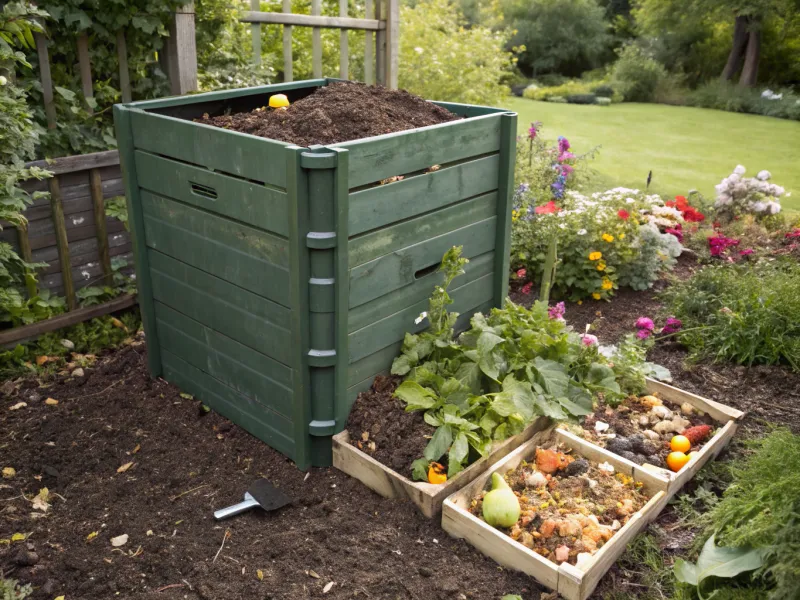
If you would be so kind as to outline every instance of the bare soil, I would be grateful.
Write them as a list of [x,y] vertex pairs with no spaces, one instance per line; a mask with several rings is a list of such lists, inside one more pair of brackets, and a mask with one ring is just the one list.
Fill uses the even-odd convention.
[[303,146],[331,144],[449,122],[461,118],[449,111],[408,92],[357,83],[332,83],[318,89],[310,95],[295,102],[284,110],[261,108],[251,112],[196,119],[201,123]]
[[[34,599],[51,599],[59,595],[82,600],[121,598],[162,600],[354,598],[395,600],[496,599],[513,592],[537,600],[541,589],[530,578],[503,570],[464,542],[450,539],[437,523],[422,516],[412,504],[381,498],[358,482],[333,469],[313,469],[306,475],[290,461],[216,413],[205,413],[197,400],[180,396],[179,388],[147,376],[144,344],[108,354],[81,378],[50,378],[41,386],[35,377],[22,380],[0,399],[0,467],[12,466],[17,472],[12,479],[0,479],[0,539],[10,540],[14,533],[24,533],[28,539],[0,545],[0,575],[35,585]],[[293,497],[293,504],[270,514],[253,511],[224,522],[214,522],[212,511],[239,501],[252,481],[263,476]],[[47,513],[33,509],[31,500],[44,486],[51,491]],[[114,549],[110,539],[127,533],[127,544]],[[47,397],[58,400],[57,406],[44,403]],[[20,401],[28,406],[9,410]],[[328,583],[335,582],[326,595],[323,591]]]

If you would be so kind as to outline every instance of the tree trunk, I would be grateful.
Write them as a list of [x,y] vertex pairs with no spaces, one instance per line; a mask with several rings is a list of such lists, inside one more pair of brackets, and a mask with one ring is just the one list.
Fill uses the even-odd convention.
[[759,65],[761,42],[761,34],[760,27],[751,25],[751,29],[748,35],[748,42],[745,54],[745,60],[739,84],[742,87],[752,87],[756,85]]
[[748,38],[747,25],[748,27],[748,19],[744,16],[737,16],[735,20],[735,25],[733,35],[733,41],[727,62],[723,70],[721,77],[722,81],[727,81],[731,80],[741,67],[743,55]]

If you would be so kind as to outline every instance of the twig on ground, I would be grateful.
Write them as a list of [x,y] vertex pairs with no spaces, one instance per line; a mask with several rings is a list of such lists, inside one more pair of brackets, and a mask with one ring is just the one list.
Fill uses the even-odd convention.
[[219,555],[224,547],[225,541],[227,540],[230,535],[230,531],[226,529],[226,530],[223,537],[222,543],[215,556],[213,560],[212,559],[212,564],[215,563]]
[[183,496],[190,493],[203,488],[208,487],[211,485],[209,484],[204,484],[191,489],[190,489],[170,498],[170,500],[174,502],[174,501]]
[[157,589],[156,592],[160,592],[164,591],[168,589],[183,587],[184,587],[184,583],[178,583],[174,584],[171,584]]

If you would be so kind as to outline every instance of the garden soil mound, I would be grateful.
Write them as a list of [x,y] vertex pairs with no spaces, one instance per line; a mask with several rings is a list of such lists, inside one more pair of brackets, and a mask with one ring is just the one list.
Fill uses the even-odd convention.
[[[50,600],[63,594],[67,599],[185,600],[254,599],[289,600],[324,599],[421,600],[491,599],[518,592],[527,600],[538,599],[541,590],[529,577],[503,570],[462,541],[453,540],[432,520],[424,518],[411,503],[381,498],[359,482],[333,469],[312,469],[307,477],[289,460],[214,412],[206,413],[197,400],[180,395],[180,389],[147,375],[145,346],[141,342],[107,355],[80,378],[51,377],[42,385],[33,377],[5,387],[0,399],[0,467],[14,467],[16,476],[0,481],[0,539],[11,540],[15,532],[27,535],[26,540],[0,544],[0,574],[35,586],[32,600]],[[255,510],[223,522],[213,521],[212,511],[240,501],[253,479],[267,478],[294,499],[293,504],[269,514]],[[48,511],[35,510],[31,502],[44,486],[50,490]],[[111,538],[128,535],[125,545],[112,547]],[[57,405],[46,404],[47,397],[59,400]],[[28,406],[8,410],[21,401]]]
[[410,479],[412,462],[421,457],[435,428],[424,422],[423,411],[406,412],[403,401],[393,397],[394,392],[402,379],[398,377],[388,377],[378,374],[370,390],[360,393],[351,410],[347,424],[351,443],[383,464]]
[[403,90],[392,90],[379,86],[369,86],[357,83],[332,83],[318,89],[310,95],[294,103],[285,110],[260,109],[247,113],[241,113],[196,119],[201,123],[303,146],[318,144],[330,144],[380,135],[453,121],[461,118],[449,111]]

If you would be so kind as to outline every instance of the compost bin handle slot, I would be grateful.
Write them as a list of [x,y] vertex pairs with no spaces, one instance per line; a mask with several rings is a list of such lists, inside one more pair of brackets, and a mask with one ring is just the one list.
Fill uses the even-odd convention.
[[435,272],[439,269],[441,262],[440,260],[435,263],[431,265],[418,270],[414,274],[415,280],[419,279]]
[[212,187],[194,182],[189,182],[190,184],[192,193],[199,196],[209,199],[216,200],[218,196],[217,191]]

